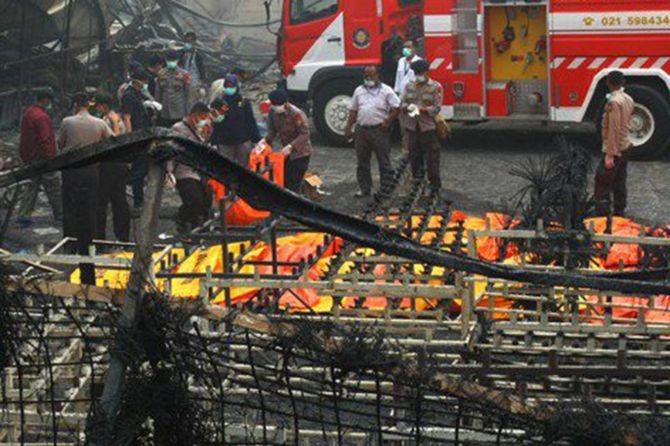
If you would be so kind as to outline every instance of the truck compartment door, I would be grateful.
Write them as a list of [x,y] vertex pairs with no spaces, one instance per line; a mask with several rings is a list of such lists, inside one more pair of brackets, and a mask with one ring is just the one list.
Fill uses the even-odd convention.
[[344,37],[344,19],[343,6],[344,0],[286,0],[284,14],[283,44],[285,48],[284,53],[284,68],[288,90],[307,92],[309,87],[309,83],[313,76],[320,68],[341,65],[345,63]]

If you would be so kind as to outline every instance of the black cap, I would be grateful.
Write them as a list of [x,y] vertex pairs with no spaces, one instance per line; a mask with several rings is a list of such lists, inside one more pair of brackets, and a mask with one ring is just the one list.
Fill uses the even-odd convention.
[[276,89],[269,94],[269,98],[272,104],[272,105],[279,106],[286,104],[288,101],[288,94],[286,90],[280,89]]
[[429,71],[430,67],[430,64],[426,61],[422,59],[416,61],[412,63],[410,67],[415,74],[423,74]]
[[72,105],[75,107],[88,107],[90,103],[90,98],[88,94],[84,92],[78,92],[73,96],[72,101]]
[[146,82],[150,80],[150,76],[145,70],[141,70],[131,74],[131,79],[134,80]]
[[166,54],[166,59],[169,60],[177,60],[180,58],[179,54],[176,50],[170,49],[172,50],[168,50]]
[[36,97],[37,101],[41,101],[45,99],[49,99],[50,101],[54,101],[54,96],[53,92],[49,89],[45,90],[42,90],[37,92]]
[[227,102],[222,98],[216,98],[210,105],[210,107],[216,110],[219,110],[223,108],[228,106]]

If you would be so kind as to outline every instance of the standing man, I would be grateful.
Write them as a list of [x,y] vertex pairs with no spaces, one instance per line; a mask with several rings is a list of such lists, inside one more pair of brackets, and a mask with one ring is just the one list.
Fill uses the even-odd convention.
[[[100,163],[98,201],[98,229],[97,238],[106,239],[107,208],[111,203],[114,233],[117,241],[128,242],[130,238],[130,215],[128,203],[126,197],[126,185],[129,175],[129,163],[108,161]],[[95,97],[95,109],[97,116],[104,120],[112,130],[113,135],[117,136],[125,133],[125,126],[119,114],[112,110],[112,96],[102,94]]]
[[[380,190],[384,189],[390,182],[393,176],[390,159],[390,126],[399,114],[400,100],[391,87],[381,82],[377,66],[367,66],[364,72],[364,84],[356,89],[353,96],[345,134],[349,138],[354,137],[354,142],[357,154],[357,177],[359,190],[354,196],[360,198],[370,196],[372,187],[371,166],[371,156],[374,151],[379,166],[380,178]],[[355,137],[353,131],[353,125],[356,124]]]
[[148,87],[148,91],[151,96],[154,97],[156,93],[157,81],[157,77],[160,70],[164,68],[165,64],[163,58],[158,54],[153,54],[150,58],[147,66],[147,70],[149,74]]
[[191,31],[185,34],[184,39],[184,50],[180,59],[180,64],[191,76],[191,103],[198,102],[206,97],[206,92],[205,87],[207,82],[206,69],[202,55],[196,48],[197,36],[195,32]]
[[160,70],[157,77],[156,95],[155,97],[158,102],[162,104],[162,108],[159,119],[159,125],[163,127],[171,127],[176,123],[182,120],[188,113],[189,94],[191,83],[191,75],[185,70],[179,66],[179,54],[174,50],[169,50],[166,56],[166,67]]
[[[153,124],[151,117],[144,106],[148,89],[149,75],[144,70],[143,71],[133,74],[130,87],[126,91],[123,96],[121,103],[121,110],[126,132],[132,132],[151,128]],[[146,154],[139,154],[133,161],[131,165],[130,180],[132,186],[134,206],[136,215],[139,215],[139,209],[143,206],[144,192],[144,183],[149,167],[149,156]]]
[[[99,176],[99,166],[96,164],[83,167],[64,170],[62,175],[63,183],[63,207],[64,211],[63,226],[65,237],[73,237],[77,239],[76,250],[80,255],[87,255],[89,246],[97,234],[97,219]],[[62,123],[58,144],[61,151],[69,151],[102,141],[112,135],[111,129],[104,121],[89,114],[89,97],[84,93],[77,93],[73,99],[74,116],[65,118]],[[90,265],[81,267],[82,283],[95,284],[94,268]]]
[[[411,64],[421,59],[416,53],[415,45],[412,40],[407,40],[404,44],[402,52],[402,56],[398,61],[394,90],[398,96],[402,96],[403,93],[408,83],[415,80],[415,73],[411,68]],[[408,133],[404,124],[404,113],[399,116],[402,140],[401,147],[403,155],[407,155],[409,151],[409,138]]]
[[441,145],[437,134],[435,118],[440,113],[443,96],[443,90],[440,84],[429,77],[429,64],[424,59],[412,63],[411,67],[415,74],[415,80],[408,83],[402,96],[402,110],[404,115],[403,119],[405,128],[408,132],[409,152],[412,173],[415,181],[421,181],[427,170],[432,194],[437,196],[441,187],[440,166],[440,155]]
[[309,121],[303,111],[288,102],[288,95],[285,90],[279,89],[270,93],[271,109],[268,116],[268,134],[265,139],[270,145],[278,137],[283,146],[282,153],[285,157],[285,187],[295,193],[299,193],[308,167],[313,150],[310,139]]
[[[207,184],[196,170],[191,167],[182,164],[171,162],[168,167],[169,173],[173,175],[176,180],[176,186],[182,202],[178,212],[177,221],[178,232],[182,233],[200,226],[207,216],[211,203]],[[205,139],[203,133],[207,127],[211,125],[210,108],[205,104],[198,101],[192,108],[187,116],[172,127],[173,131],[191,140],[204,143]]]
[[[45,90],[37,94],[37,100],[36,104],[28,108],[22,118],[19,150],[22,161],[26,165],[54,158],[57,154],[56,139],[51,118],[48,112],[52,107],[53,95]],[[23,192],[20,203],[18,223],[19,227],[25,228],[32,225],[32,216],[40,189],[44,190],[52,209],[55,221],[61,221],[63,217],[60,177],[58,172],[46,174],[33,178]]]
[[613,216],[623,216],[627,205],[627,167],[630,149],[632,145],[630,138],[630,127],[634,109],[634,100],[624,92],[625,77],[621,71],[611,71],[606,78],[606,84],[610,92],[602,123],[603,157],[596,171],[594,197],[596,201],[596,212],[598,216],[608,216],[612,211],[612,197],[613,199]]

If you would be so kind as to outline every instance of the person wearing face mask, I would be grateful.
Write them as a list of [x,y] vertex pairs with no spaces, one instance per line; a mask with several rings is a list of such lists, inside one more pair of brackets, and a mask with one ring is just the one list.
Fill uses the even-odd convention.
[[[107,209],[111,204],[114,234],[117,241],[128,242],[130,238],[130,213],[126,195],[126,186],[129,176],[129,167],[127,162],[106,161],[100,163],[99,176],[98,207],[97,213],[98,217],[97,238],[105,240],[107,236],[106,232],[107,224]],[[95,115],[106,122],[116,137],[125,133],[125,126],[120,116],[112,108],[112,96],[100,94],[95,96]]]
[[[182,233],[196,228],[202,224],[207,216],[210,208],[211,200],[206,182],[202,176],[194,169],[186,165],[171,161],[167,168],[170,182],[174,181],[182,203],[178,211],[177,222],[178,232]],[[202,143],[206,140],[204,133],[211,122],[210,108],[204,103],[198,102],[191,109],[188,115],[182,120],[172,126],[172,130],[185,138]]]
[[412,63],[411,67],[415,74],[415,80],[408,83],[401,98],[404,125],[409,134],[409,154],[412,173],[415,181],[421,181],[427,171],[431,189],[431,194],[438,195],[441,187],[440,166],[440,155],[441,145],[437,134],[435,118],[440,113],[443,96],[443,90],[441,84],[429,78],[429,71],[430,65],[424,59]]
[[[144,106],[148,89],[149,74],[143,71],[134,74],[131,85],[125,92],[121,102],[121,111],[126,133],[151,128],[153,124],[152,119]],[[139,209],[143,206],[144,192],[144,186],[145,178],[148,172],[149,164],[149,156],[146,154],[140,154],[132,161],[130,176],[130,182],[132,186],[133,194],[134,210],[135,216],[139,215]]]
[[285,187],[296,193],[300,192],[304,177],[308,167],[313,149],[310,139],[309,122],[304,112],[289,102],[287,92],[281,88],[270,93],[269,98],[271,103],[271,107],[268,117],[268,134],[265,139],[270,145],[277,138],[283,146],[282,152],[285,157]]
[[[20,157],[25,165],[54,158],[57,153],[56,139],[51,118],[48,112],[52,109],[53,95],[47,91],[42,91],[37,94],[36,103],[26,110],[22,118],[19,151]],[[25,228],[33,224],[32,217],[39,191],[43,189],[52,208],[54,219],[58,221],[62,220],[63,212],[61,194],[60,174],[55,172],[32,178],[22,192],[18,214],[18,227]]]
[[[411,64],[422,59],[416,53],[415,45],[412,40],[407,40],[404,44],[402,51],[402,56],[398,61],[394,90],[398,96],[401,96],[405,89],[406,85],[410,82],[415,80],[415,73],[411,68]],[[400,114],[399,118],[402,141],[401,146],[403,154],[407,155],[409,151],[409,136],[403,122],[405,114]]]
[[228,105],[223,98],[216,98],[210,105],[211,114],[212,118],[212,125],[214,126],[217,124],[223,123],[229,110],[229,106]]
[[225,77],[222,94],[218,99],[222,99],[228,106],[228,110],[223,121],[214,124],[211,143],[217,147],[221,153],[244,167],[248,167],[249,157],[252,148],[261,138],[251,101],[243,97],[240,90],[240,82],[236,75],[230,74]]
[[[357,154],[357,177],[359,190],[354,196],[360,198],[370,196],[372,187],[371,166],[371,156],[374,151],[379,166],[380,180],[380,190],[384,190],[389,183],[393,176],[390,159],[390,126],[398,116],[400,100],[391,87],[381,82],[378,69],[374,66],[367,66],[364,73],[364,84],[355,90],[350,107],[349,117],[345,133],[348,139],[354,137],[354,143]],[[354,123],[356,125],[355,136],[353,129]]]
[[156,100],[163,105],[159,118],[159,125],[163,127],[170,127],[185,117],[188,113],[188,107],[191,82],[191,74],[179,66],[179,54],[174,50],[169,50],[166,56],[166,67],[160,70],[157,77],[156,96]]
[[184,68],[191,76],[191,90],[190,94],[192,104],[206,96],[205,86],[207,82],[206,70],[203,58],[201,54],[196,48],[197,36],[195,32],[191,31],[184,34],[184,45],[180,60],[180,66]]

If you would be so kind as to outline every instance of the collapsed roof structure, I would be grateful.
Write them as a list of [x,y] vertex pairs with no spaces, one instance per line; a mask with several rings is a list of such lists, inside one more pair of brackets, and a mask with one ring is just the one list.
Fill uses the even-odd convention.
[[[247,72],[251,76],[268,68],[273,62],[275,53],[274,34],[278,23],[269,15],[278,9],[268,4],[268,15],[262,14],[256,23],[238,19],[239,12],[234,7],[245,2],[180,1],[168,0],[1,0],[0,6],[0,128],[7,128],[17,124],[21,105],[35,89],[50,88],[61,96],[87,87],[106,88],[122,81],[131,57],[145,63],[149,54],[163,51],[169,47],[180,47],[184,32],[196,29],[200,35],[199,47],[212,74],[217,78],[232,70]],[[239,33],[250,28],[256,33]]]

